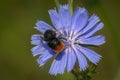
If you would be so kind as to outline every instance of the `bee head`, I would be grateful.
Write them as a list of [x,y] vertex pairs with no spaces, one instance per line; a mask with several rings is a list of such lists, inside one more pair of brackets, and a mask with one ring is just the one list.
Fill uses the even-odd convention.
[[46,41],[50,41],[54,39],[55,37],[56,39],[56,35],[55,31],[50,30],[46,30],[46,32],[44,34],[44,40]]

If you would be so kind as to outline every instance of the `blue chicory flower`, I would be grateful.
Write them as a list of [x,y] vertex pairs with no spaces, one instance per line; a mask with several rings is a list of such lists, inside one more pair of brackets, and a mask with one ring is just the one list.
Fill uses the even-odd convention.
[[33,56],[38,56],[39,54],[39,59],[38,57],[37,61],[40,66],[42,66],[51,58],[56,54],[54,50],[53,50],[48,46],[46,41],[42,38],[46,30],[51,30],[55,31],[57,35],[62,35],[65,39],[63,40],[62,38],[61,40],[64,44],[65,45],[65,49],[64,49],[59,53],[57,53],[57,55],[53,62],[49,71],[49,73],[53,75],[62,74],[63,74],[66,68],[69,73],[72,70],[76,62],[76,60],[78,60],[79,66],[81,71],[82,71],[86,70],[89,65],[88,64],[87,59],[92,63],[96,65],[100,61],[101,57],[102,56],[98,54],[94,51],[83,46],[84,45],[93,45],[98,46],[104,43],[105,43],[105,41],[104,36],[101,35],[93,36],[97,31],[103,28],[104,24],[101,22],[100,21],[99,17],[97,17],[94,13],[90,18],[89,15],[85,8],[81,8],[79,7],[72,13],[74,14],[70,14],[69,6],[67,5],[60,5],[59,9],[58,10],[54,9],[49,10],[49,14],[53,25],[55,28],[54,28],[48,24],[41,20],[36,23],[36,27],[34,27],[42,33],[43,34],[36,34],[32,35],[31,39],[31,43],[35,45],[37,45],[31,49]]

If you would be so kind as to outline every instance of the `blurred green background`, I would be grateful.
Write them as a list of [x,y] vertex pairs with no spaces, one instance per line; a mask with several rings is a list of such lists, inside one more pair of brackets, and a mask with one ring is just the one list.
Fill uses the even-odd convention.
[[[30,41],[31,35],[35,33],[40,33],[32,27],[36,26],[35,25],[36,21],[40,19],[45,21],[51,24],[51,22],[48,13],[48,9],[54,8],[55,6],[54,0],[0,0],[0,80],[73,80],[69,78],[71,78],[71,74],[69,73],[65,73],[64,75],[52,76],[48,74],[49,68],[52,61],[48,62],[45,66],[40,68],[36,61],[37,57],[33,57],[30,50],[33,46],[30,43]],[[98,48],[94,48],[94,50],[102,55],[103,57],[98,66],[97,74],[93,77],[93,80],[120,80],[120,24],[120,0],[74,0],[74,9],[78,6],[85,7],[90,13],[91,14],[95,13],[96,14],[100,17],[101,21],[103,21],[105,25],[105,26],[101,31],[97,32],[105,35],[106,39],[106,44],[103,45]],[[66,0],[59,0],[62,4],[66,3]]]

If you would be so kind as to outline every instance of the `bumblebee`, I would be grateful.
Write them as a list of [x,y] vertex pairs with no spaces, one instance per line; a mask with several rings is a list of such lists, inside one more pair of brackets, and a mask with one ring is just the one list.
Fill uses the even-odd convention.
[[56,37],[56,32],[52,30],[46,30],[44,34],[44,41],[46,41],[48,46],[52,49],[57,53],[61,52],[64,48],[64,44],[62,41],[61,42],[59,37]]

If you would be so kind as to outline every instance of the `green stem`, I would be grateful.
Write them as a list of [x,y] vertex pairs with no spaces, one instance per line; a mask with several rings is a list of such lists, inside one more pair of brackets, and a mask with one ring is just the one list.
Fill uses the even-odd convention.
[[68,0],[69,8],[70,8],[70,12],[72,15],[73,11],[73,0]]
[[79,68],[79,66],[75,65],[72,71],[71,71],[74,76],[74,80],[91,80],[92,76],[96,73],[96,65],[92,64],[91,63],[88,69],[84,71],[80,71]]
[[60,5],[59,0],[55,0],[55,3],[57,7],[58,9]]

